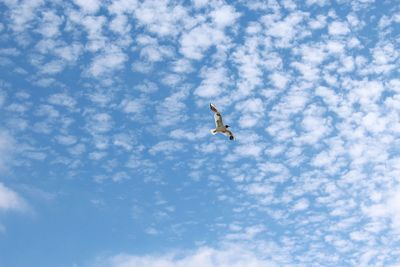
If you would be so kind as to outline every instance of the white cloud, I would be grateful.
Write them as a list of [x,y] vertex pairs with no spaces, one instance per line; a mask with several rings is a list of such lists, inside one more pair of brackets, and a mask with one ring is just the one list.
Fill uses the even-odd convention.
[[5,108],[8,111],[22,114],[26,112],[26,111],[30,108],[24,105],[13,103],[9,105]]
[[129,33],[131,29],[131,25],[128,22],[128,17],[125,15],[117,15],[111,22],[109,26],[110,30],[120,34],[127,34]]
[[264,106],[262,100],[259,98],[251,98],[241,102],[236,105],[236,109],[241,111],[245,113],[263,113],[264,109]]
[[245,114],[246,115],[242,115],[239,119],[239,126],[242,128],[251,128],[255,126],[256,126],[259,121],[259,116],[255,115]]
[[112,174],[111,180],[114,182],[120,182],[124,180],[128,180],[130,178],[128,174],[125,172],[118,172],[113,175]]
[[331,40],[326,43],[326,50],[330,53],[335,54],[339,54],[343,53],[344,49],[344,44],[338,41]]
[[75,136],[69,135],[60,135],[55,137],[56,140],[59,144],[68,146],[71,145],[75,144],[77,142],[77,138]]
[[288,82],[288,76],[282,73],[275,72],[269,76],[275,86],[280,89],[286,88],[285,87]]
[[114,14],[133,13],[135,9],[136,9],[138,4],[137,0],[116,0],[111,2],[109,6],[108,4],[108,10],[109,8],[110,12]]
[[328,0],[306,0],[306,4],[309,5],[317,5],[322,6],[326,5],[327,1]]
[[192,141],[198,140],[203,138],[208,135],[210,133],[208,128],[198,128],[197,130],[193,132],[189,131],[186,131],[182,129],[177,129],[170,132],[170,136],[175,139],[180,139],[180,140],[184,139]]
[[[150,0],[136,5],[135,11],[135,15],[140,25],[142,25],[148,29],[151,32],[163,37],[170,36],[176,36],[179,34],[182,21],[187,19],[187,13],[186,9],[179,5],[173,5],[166,1],[161,1]],[[189,19],[183,23],[190,24]]]
[[292,208],[294,212],[306,210],[309,206],[309,202],[308,200],[303,198],[303,199],[298,200]]
[[96,13],[99,9],[101,5],[101,2],[98,0],[73,0],[75,4],[81,8],[84,12],[89,13]]
[[143,83],[138,85],[134,87],[135,89],[140,91],[144,93],[152,93],[156,92],[159,88],[157,84],[150,81],[144,81]]
[[352,72],[355,68],[355,61],[353,57],[351,56],[346,56],[348,57],[343,57],[342,61],[343,67],[337,70],[341,73],[346,72]]
[[9,1],[9,6],[11,9],[11,14],[12,26],[11,24],[12,29],[16,32],[21,32],[30,28],[31,28],[31,25],[29,25],[29,21],[30,22],[36,18],[36,13],[35,15],[36,10],[42,6],[44,2],[43,0],[24,0],[26,1],[22,1],[11,3],[14,1]]
[[[102,34],[103,28],[107,21],[107,18],[103,16],[81,16],[81,14],[77,14],[75,19],[73,17],[75,23],[81,23],[87,31],[89,39],[90,42],[96,41],[103,41],[104,38]],[[91,49],[88,51],[97,51],[92,49]]]
[[[238,73],[237,90],[235,98],[240,98],[248,95],[258,86],[262,84],[262,79],[264,67],[268,69],[275,64],[271,58],[264,58],[264,55],[262,54],[256,49],[257,43],[261,43],[264,41],[259,39],[259,37],[255,36],[248,36],[244,45],[237,48],[237,50],[232,53],[233,59],[237,67]],[[275,66],[275,69],[279,68],[279,63]]]
[[120,48],[115,46],[112,46],[107,48],[104,52],[94,58],[88,70],[89,73],[95,77],[100,77],[104,75],[109,76],[113,74],[116,71],[124,68],[124,64],[127,60],[127,56]]
[[283,2],[283,6],[287,9],[293,11],[291,10],[295,10],[297,6],[295,2],[292,0],[284,0]]
[[392,190],[386,193],[386,197],[381,200],[376,204],[373,204],[369,206],[364,207],[363,211],[369,216],[376,219],[382,218],[386,218],[390,219],[391,223],[391,227],[398,233],[400,233],[400,187],[397,187]]
[[275,45],[279,47],[288,47],[291,45],[291,41],[296,37],[301,40],[303,34],[307,33],[305,29],[301,32],[301,23],[307,14],[297,11],[291,13],[283,19],[278,19],[279,17],[272,15],[268,15],[263,17],[265,26],[267,27],[267,34],[273,37],[277,38]]
[[240,111],[243,115],[239,118],[239,126],[242,128],[249,128],[253,127],[258,124],[259,120],[263,117],[264,110],[264,106],[262,100],[259,98],[251,98],[241,102],[240,102],[236,105],[236,109]]
[[316,18],[310,21],[309,20],[309,25],[311,28],[311,29],[315,30],[324,28],[326,25],[326,16],[322,15],[318,15]]
[[165,98],[162,104],[158,105],[156,109],[157,111],[156,118],[158,122],[161,126],[170,126],[174,125],[178,123],[183,123],[188,119],[188,115],[185,111],[186,109],[186,105],[184,101],[187,98],[188,94],[187,88],[181,88],[181,90],[176,92]]
[[156,228],[152,227],[149,227],[145,229],[145,233],[149,235],[153,235],[154,236],[159,234],[159,232]]
[[223,5],[219,7],[218,7],[213,11],[210,14],[214,22],[218,28],[223,28],[231,25],[235,23],[236,19],[239,17],[239,13],[235,11],[234,7],[227,5]]
[[139,256],[124,254],[117,255],[104,260],[99,260],[96,262],[96,266],[124,267],[135,267],[139,266],[146,267],[224,267],[241,267],[245,266],[252,267],[268,267],[277,266],[270,261],[266,260],[259,257],[253,252],[243,246],[230,246],[225,248],[216,249],[208,247],[201,247],[193,251],[178,253],[172,253],[161,255],[149,255]]
[[65,106],[63,107],[71,108],[71,109],[75,107],[76,103],[76,101],[71,97],[65,93],[58,93],[52,95],[48,98],[48,102],[54,105]]
[[361,28],[365,26],[365,22],[363,22],[359,19],[357,14],[355,13],[351,13],[346,17],[348,22],[352,29],[360,30]]
[[321,63],[326,59],[326,54],[322,47],[319,45],[301,45],[299,49],[296,48],[295,51],[299,51],[297,52],[302,56],[302,60],[304,64],[308,64],[313,66],[317,66]]
[[65,67],[64,63],[62,61],[58,60],[54,60],[43,64],[39,69],[41,73],[48,74],[50,75],[59,73],[63,71]]
[[370,131],[376,133],[378,133],[383,132],[386,128],[387,121],[383,118],[380,118],[377,113],[371,112],[367,114],[362,118],[362,122],[365,128]]
[[226,38],[224,34],[221,30],[210,27],[211,26],[207,24],[203,24],[196,27],[188,32],[184,33],[180,41],[181,48],[180,49],[181,53],[190,59],[194,59],[198,60],[203,58],[204,54],[211,46],[220,44],[224,42]]
[[155,145],[149,149],[149,153],[154,155],[161,152],[165,154],[171,154],[178,151],[182,151],[183,150],[183,146],[181,143],[174,141],[169,141],[171,140],[167,141],[163,141],[159,142]]
[[201,69],[200,75],[203,79],[201,83],[197,89],[193,92],[198,96],[206,98],[214,98],[218,96],[222,93],[229,83],[229,76],[228,71],[225,67],[217,67],[207,68],[205,67]]
[[59,35],[60,34],[60,30],[59,28],[60,26],[63,22],[63,18],[59,16],[54,12],[50,11],[46,11],[42,13],[42,21],[41,26],[37,31],[45,37],[48,38],[53,38]]
[[118,134],[114,136],[113,144],[116,146],[121,147],[128,151],[132,150],[133,146],[136,142],[135,142],[133,137],[127,134]]
[[259,144],[243,144],[245,145],[241,145],[235,148],[234,152],[238,155],[242,157],[255,157],[255,158],[259,157],[261,153],[263,150],[263,146]]
[[[89,159],[94,160],[100,160],[104,158],[104,157],[108,155],[106,154],[108,153],[104,152],[94,151],[96,152],[91,152],[89,155]],[[98,180],[100,179],[95,179]]]
[[0,211],[24,211],[27,209],[27,205],[25,201],[20,197],[18,193],[7,187],[2,183],[0,181]]
[[190,73],[194,71],[194,69],[190,61],[190,60],[183,58],[184,59],[179,59],[173,63],[173,70],[178,73]]
[[76,156],[78,156],[82,154],[86,151],[86,146],[83,144],[79,143],[75,145],[69,148],[68,147],[68,152],[73,155]]
[[319,68],[317,68],[311,65],[302,63],[300,62],[296,62],[292,63],[293,66],[294,67],[301,73],[305,80],[310,81],[314,81],[319,79],[320,77],[319,72]]
[[350,31],[346,23],[345,22],[335,21],[329,25],[328,30],[329,34],[334,35],[344,35],[350,32]]
[[90,116],[89,126],[88,130],[93,134],[98,133],[103,133],[107,132],[111,130],[114,122],[112,118],[109,114],[105,113],[97,113]]
[[177,74],[171,73],[167,74],[165,74],[164,77],[161,78],[161,83],[173,88],[173,87],[177,87],[182,81],[182,76]]
[[156,45],[150,45],[143,47],[140,51],[141,60],[145,60],[149,62],[158,62],[166,59],[167,58],[172,58],[174,55],[174,50],[172,47]]
[[204,7],[208,4],[208,0],[194,0],[194,5],[196,8],[200,8]]
[[267,230],[264,225],[255,225],[247,227],[244,229],[238,228],[234,229],[234,233],[228,234],[225,238],[226,240],[230,240],[230,241],[234,240],[237,242],[240,240],[247,240],[251,241],[256,239],[254,238],[261,233],[265,232]]
[[395,63],[399,56],[399,52],[395,49],[395,45],[389,41],[384,41],[378,43],[373,50],[373,55],[372,53],[373,60],[373,64],[370,68],[365,71],[366,75],[368,73],[387,74],[391,73],[396,67]]
[[311,105],[313,106],[309,106],[307,110],[305,110],[303,119],[301,124],[305,132],[299,139],[303,142],[310,144],[317,144],[321,138],[325,135],[329,133],[330,129],[330,123],[328,118],[322,116],[324,109],[316,106]]
[[384,88],[383,84],[379,81],[374,80],[372,81],[368,81],[356,82],[353,89],[349,94],[349,98],[353,101],[358,102],[364,106],[367,106],[377,101],[384,89]]
[[124,112],[129,113],[136,114],[140,114],[144,112],[148,108],[147,103],[148,105],[148,101],[147,100],[142,98],[137,98],[139,99],[129,100],[125,99],[121,102],[121,106]]
[[82,44],[75,42],[71,44],[66,44],[62,46],[54,48],[54,52],[60,57],[61,60],[66,61],[66,62],[71,64],[76,62],[81,54],[82,54],[83,48]]

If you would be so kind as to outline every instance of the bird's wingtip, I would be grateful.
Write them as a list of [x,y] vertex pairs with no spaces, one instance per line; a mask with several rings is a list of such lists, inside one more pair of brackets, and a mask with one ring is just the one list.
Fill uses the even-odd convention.
[[209,105],[211,110],[214,111],[216,111],[216,108],[211,102],[210,105]]

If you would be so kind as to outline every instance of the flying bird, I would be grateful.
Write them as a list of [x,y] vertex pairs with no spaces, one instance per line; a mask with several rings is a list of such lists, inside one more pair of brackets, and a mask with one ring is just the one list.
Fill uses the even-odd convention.
[[230,140],[234,140],[235,138],[233,134],[230,130],[228,130],[229,125],[224,125],[222,119],[222,117],[220,113],[214,105],[210,103],[210,108],[214,113],[214,118],[216,126],[216,128],[209,131],[214,135],[218,133],[221,133],[229,137]]

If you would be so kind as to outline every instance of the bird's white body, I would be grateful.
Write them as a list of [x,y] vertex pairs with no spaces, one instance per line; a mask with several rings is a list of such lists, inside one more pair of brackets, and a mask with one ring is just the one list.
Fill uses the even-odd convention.
[[226,128],[227,127],[222,127],[218,128],[218,127],[214,129],[211,129],[210,132],[214,135],[218,133],[224,133],[228,131]]
[[234,140],[235,139],[233,134],[230,130],[226,129],[230,126],[223,124],[222,117],[220,113],[217,109],[213,104],[210,104],[210,109],[215,113],[214,116],[216,127],[215,129],[210,130],[210,132],[214,135],[218,133],[224,134],[230,138],[230,140]]

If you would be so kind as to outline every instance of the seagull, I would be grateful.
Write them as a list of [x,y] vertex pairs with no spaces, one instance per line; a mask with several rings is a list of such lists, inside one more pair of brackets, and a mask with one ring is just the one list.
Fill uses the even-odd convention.
[[214,105],[210,103],[210,109],[215,113],[214,116],[216,127],[215,129],[210,130],[213,135],[218,134],[216,133],[221,133],[229,137],[230,140],[234,140],[235,138],[232,132],[226,128],[231,127],[228,125],[224,125],[222,119],[222,117],[220,113]]

